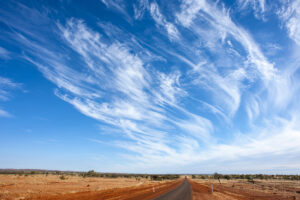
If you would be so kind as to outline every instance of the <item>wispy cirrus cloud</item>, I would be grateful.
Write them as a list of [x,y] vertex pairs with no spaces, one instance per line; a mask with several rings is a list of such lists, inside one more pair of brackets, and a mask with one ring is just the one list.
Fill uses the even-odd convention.
[[264,0],[239,0],[238,2],[241,10],[245,11],[249,6],[253,8],[254,12],[254,16],[259,19],[264,19],[264,15],[266,11],[266,1]]
[[299,12],[300,6],[300,1],[298,0],[294,0],[292,1],[288,1],[282,4],[284,5],[279,9],[278,9],[277,13],[279,17],[283,22],[286,29],[288,33],[290,38],[295,41],[299,46],[300,44],[300,27],[299,29],[300,23],[300,10]]
[[9,59],[10,57],[10,52],[8,51],[4,48],[0,47],[0,58],[5,59]]
[[146,10],[148,10],[149,4],[148,0],[139,0],[135,3],[137,4],[133,4],[134,14],[134,18],[137,19],[137,20],[142,18]]
[[12,114],[11,114],[4,110],[0,109],[0,117],[12,117]]
[[[8,101],[12,96],[10,91],[21,87],[21,84],[19,83],[17,83],[8,78],[0,76],[0,100],[3,101]],[[0,109],[0,117],[12,117],[13,115],[7,111],[1,108]]]
[[[71,104],[82,113],[88,116],[117,127],[123,131],[131,142],[129,143],[122,141],[116,142],[116,145],[138,153],[141,161],[154,155],[167,157],[178,155],[176,147],[170,147],[170,134],[169,130],[175,127],[179,127],[183,134],[190,131],[192,128],[196,128],[190,136],[181,137],[175,137],[172,142],[175,146],[186,145],[184,141],[193,141],[198,144],[198,140],[207,140],[210,136],[212,130],[211,123],[208,119],[193,114],[189,111],[177,105],[179,99],[185,95],[185,91],[180,84],[180,72],[175,72],[171,74],[166,74],[155,69],[147,67],[145,62],[148,62],[149,58],[141,57],[136,53],[132,53],[133,49],[130,49],[126,43],[121,43],[117,41],[107,42],[102,41],[100,34],[92,30],[81,20],[69,19],[65,25],[61,24],[56,24],[59,30],[65,44],[81,58],[76,62],[86,70],[80,68],[76,69],[71,67],[71,63],[60,56],[62,52],[52,52],[35,42],[31,41],[20,33],[17,38],[19,42],[26,46],[28,50],[27,54],[24,58],[38,67],[45,77],[57,85],[58,89],[55,94],[63,100]],[[175,109],[183,115],[178,117],[177,114],[167,110]],[[200,137],[203,131],[204,138]]]
[[15,89],[20,87],[22,85],[20,84],[15,82],[8,78],[4,77],[1,77],[0,75],[0,100],[5,101],[9,100],[11,96],[9,90]]
[[157,3],[155,2],[154,2],[150,4],[150,13],[152,17],[159,26],[163,26],[166,31],[167,31],[168,35],[171,40],[178,39],[179,39],[180,35],[178,30],[177,29],[175,25],[167,21],[163,15],[162,14]]
[[[177,15],[178,21],[184,26],[189,28],[193,22],[193,27],[191,28],[194,32],[198,33],[200,37],[204,39],[219,39],[222,43],[226,38],[230,39],[230,37],[241,44],[246,52],[248,53],[247,59],[245,65],[249,61],[249,65],[253,64],[265,79],[271,78],[274,73],[274,66],[266,59],[264,55],[261,51],[259,47],[248,33],[243,28],[236,25],[231,19],[228,13],[225,8],[218,8],[217,5],[210,3],[206,1],[183,1],[181,7],[181,11]],[[203,35],[204,37],[201,37],[204,33],[202,30],[204,28],[208,28],[208,30],[212,29],[213,33],[218,38],[210,38],[208,35]],[[204,18],[210,26],[203,26],[203,28],[200,27],[201,23],[197,22],[197,20],[193,21],[197,17]],[[207,31],[210,33],[212,31]]]
[[130,22],[131,22],[131,18],[128,14],[126,10],[126,7],[125,2],[124,2],[120,0],[101,0],[101,1],[106,7],[110,9],[115,10],[120,13],[124,16],[125,16],[125,19],[129,21]]
[[[95,36],[96,33],[86,27],[82,22],[78,22],[76,29],[63,29],[66,39],[74,49],[86,59],[83,60],[89,62],[90,58],[88,54],[95,52],[100,53],[101,57],[97,57],[103,64],[104,69],[99,74],[95,70],[95,75],[103,81],[109,72],[110,78],[113,82],[109,81],[103,90],[109,89],[111,94],[116,92],[116,95],[112,97],[110,101],[101,103],[92,99],[71,99],[64,95],[64,99],[79,108],[83,113],[101,120],[105,121],[121,128],[128,136],[132,140],[137,142],[135,148],[142,149],[152,149],[150,153],[156,152],[159,154],[163,153],[168,155],[175,150],[167,145],[169,133],[166,130],[171,126],[176,126],[177,121],[187,122],[188,119],[181,119],[164,110],[161,103],[166,104],[171,109],[177,101],[177,97],[183,96],[184,92],[180,87],[178,72],[168,76],[161,72],[155,70],[147,71],[143,59],[136,55],[131,54],[126,44],[114,43],[110,45],[104,44],[101,40],[93,41],[93,44],[99,44],[98,49],[96,46],[94,51],[90,49],[82,50],[81,46],[86,47],[85,42],[90,42],[81,36],[84,35],[91,35],[91,38],[100,38]],[[203,127],[198,132],[204,131],[209,135],[211,130],[207,130],[206,124],[210,124],[209,120],[199,117],[198,121],[203,123],[194,126]],[[191,130],[188,126],[179,125],[185,131]],[[87,34],[81,34],[78,28],[87,31]],[[188,117],[190,113],[183,109],[183,114]],[[145,156],[148,151],[139,151]],[[133,150],[129,145],[124,145],[130,149]],[[71,38],[80,40],[69,40]],[[160,76],[153,76],[158,73]],[[106,70],[106,74],[101,74]],[[69,34],[75,34],[74,37]],[[152,90],[157,87],[158,90]],[[88,66],[95,69],[90,65]]]
[[[243,28],[236,25],[231,19],[228,13],[224,7],[205,1],[183,1],[181,7],[181,11],[176,14],[178,22],[189,30],[197,35],[199,43],[202,41],[203,45],[194,47],[205,50],[202,52],[210,52],[216,57],[215,61],[207,59],[207,55],[201,56],[198,62],[200,64],[195,64],[191,72],[198,75],[194,82],[211,91],[217,102],[226,104],[221,105],[232,117],[239,107],[241,102],[241,97],[242,91],[245,87],[243,82],[248,81],[252,81],[258,78],[264,83],[268,80],[272,79],[276,71],[272,63],[269,62],[261,51],[259,47],[248,33]],[[239,43],[243,47],[243,51],[239,50],[240,54],[235,53]],[[224,67],[224,59],[231,66],[229,67]],[[223,60],[218,64],[217,59]],[[219,70],[223,68],[222,73]]]

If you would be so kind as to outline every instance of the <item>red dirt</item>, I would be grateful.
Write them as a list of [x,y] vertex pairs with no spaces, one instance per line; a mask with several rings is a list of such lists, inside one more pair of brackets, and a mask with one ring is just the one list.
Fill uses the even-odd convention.
[[189,180],[192,188],[193,194],[193,199],[196,200],[293,200],[300,199],[296,192],[292,195],[287,193],[271,192],[260,190],[256,188],[250,184],[246,183],[238,183],[243,186],[237,187],[231,187],[234,185],[231,183],[227,183],[223,184],[213,183],[213,194],[211,191],[211,183],[207,182],[202,183],[198,183],[195,181]]
[[[76,176],[68,176],[65,180],[61,180],[58,175],[51,175],[47,176],[43,175],[26,176],[4,175],[0,175],[0,199],[5,200],[69,200],[150,200],[178,187],[183,181],[183,179],[172,181],[162,181],[158,182],[147,179],[119,178],[112,179],[108,178],[84,178]],[[245,180],[221,180],[222,184],[215,180],[211,179],[188,179],[192,189],[193,199],[198,200],[288,200],[300,200],[300,181],[270,180],[255,180],[255,184],[250,183]],[[211,183],[214,187],[214,192],[211,194]],[[153,184],[155,184],[155,194],[152,190]]]
[[[26,176],[12,175],[0,175],[0,200],[15,200],[44,199],[48,200],[55,199],[61,200],[62,199],[95,199],[99,200],[104,199],[133,199],[137,198],[142,199],[147,199],[155,197],[172,189],[179,185],[182,180],[170,181],[151,181],[150,179],[140,178],[112,178],[90,177],[85,178],[78,176],[66,176],[62,181],[59,175],[30,175]],[[155,193],[152,192],[153,183],[155,186]]]
[[111,189],[99,191],[91,191],[79,192],[70,194],[56,195],[46,196],[42,194],[40,195],[36,195],[25,199],[32,200],[42,199],[47,200],[103,200],[101,199],[110,200],[149,200],[159,196],[162,194],[167,192],[175,188],[181,184],[183,180],[178,180],[176,181],[157,183],[155,185],[155,192],[153,193],[152,189],[153,185],[147,185],[132,187]]

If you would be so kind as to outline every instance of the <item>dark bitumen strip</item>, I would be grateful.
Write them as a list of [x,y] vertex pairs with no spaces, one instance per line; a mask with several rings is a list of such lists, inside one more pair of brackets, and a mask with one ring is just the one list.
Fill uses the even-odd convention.
[[191,187],[188,181],[185,179],[183,183],[181,185],[174,189],[152,200],[192,200],[192,192]]

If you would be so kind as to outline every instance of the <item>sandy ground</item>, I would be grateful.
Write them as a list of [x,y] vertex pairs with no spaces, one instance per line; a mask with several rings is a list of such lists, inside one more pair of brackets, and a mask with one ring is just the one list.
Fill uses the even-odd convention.
[[[274,200],[278,199],[283,200],[288,200],[300,199],[300,181],[271,180],[255,180],[254,184],[249,182],[245,180],[221,180],[221,184],[216,180],[208,180],[194,179],[190,181],[193,192],[193,199],[198,200],[247,200]],[[213,184],[214,192],[211,192],[211,184]]]
[[[27,176],[9,175],[0,175],[0,200],[41,199],[117,199],[135,199],[135,196],[141,196],[146,195],[152,198],[158,195],[168,191],[179,185],[179,181],[151,181],[147,179],[141,179],[137,180],[134,178],[86,178],[75,176],[65,176],[67,180],[61,180],[59,175],[31,175]],[[152,189],[154,183],[156,191],[154,195]]]

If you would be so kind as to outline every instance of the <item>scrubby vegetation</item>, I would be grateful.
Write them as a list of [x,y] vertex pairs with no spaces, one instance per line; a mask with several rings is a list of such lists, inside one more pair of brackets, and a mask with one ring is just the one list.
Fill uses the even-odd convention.
[[157,181],[164,180],[172,180],[177,179],[181,176],[177,175],[150,175],[152,181],[153,180]]
[[87,172],[83,172],[63,171],[43,170],[32,170],[28,169],[24,170],[4,169],[0,169],[0,174],[12,174],[22,176],[22,175],[26,176],[30,176],[40,174],[42,174],[46,176],[51,175],[58,175],[61,180],[65,180],[67,176],[80,176],[84,178],[89,177],[93,177],[114,178],[135,178],[136,180],[147,179],[154,180],[152,181],[171,180],[177,179],[181,176],[177,175],[167,174],[133,174],[113,173],[102,173],[96,172],[93,170],[91,170]]
[[[68,171],[46,170],[34,170],[28,169],[24,170],[6,169],[0,169],[0,174],[10,174],[22,176],[33,176],[37,174],[44,174],[45,176],[52,175],[58,175],[65,178],[68,176],[80,176],[84,178],[87,177],[92,177],[115,178],[135,178],[136,180],[145,179],[149,179],[154,181],[167,180],[171,180],[178,179],[180,176],[177,174],[136,174],[114,173],[104,173],[96,172],[92,170],[85,172]],[[244,179],[254,184],[254,180],[266,180],[270,179],[285,180],[300,180],[300,175],[277,175],[255,174],[223,174],[215,173],[213,174],[198,174],[190,175],[192,179],[215,179],[219,180],[224,179],[228,180],[233,179]]]

